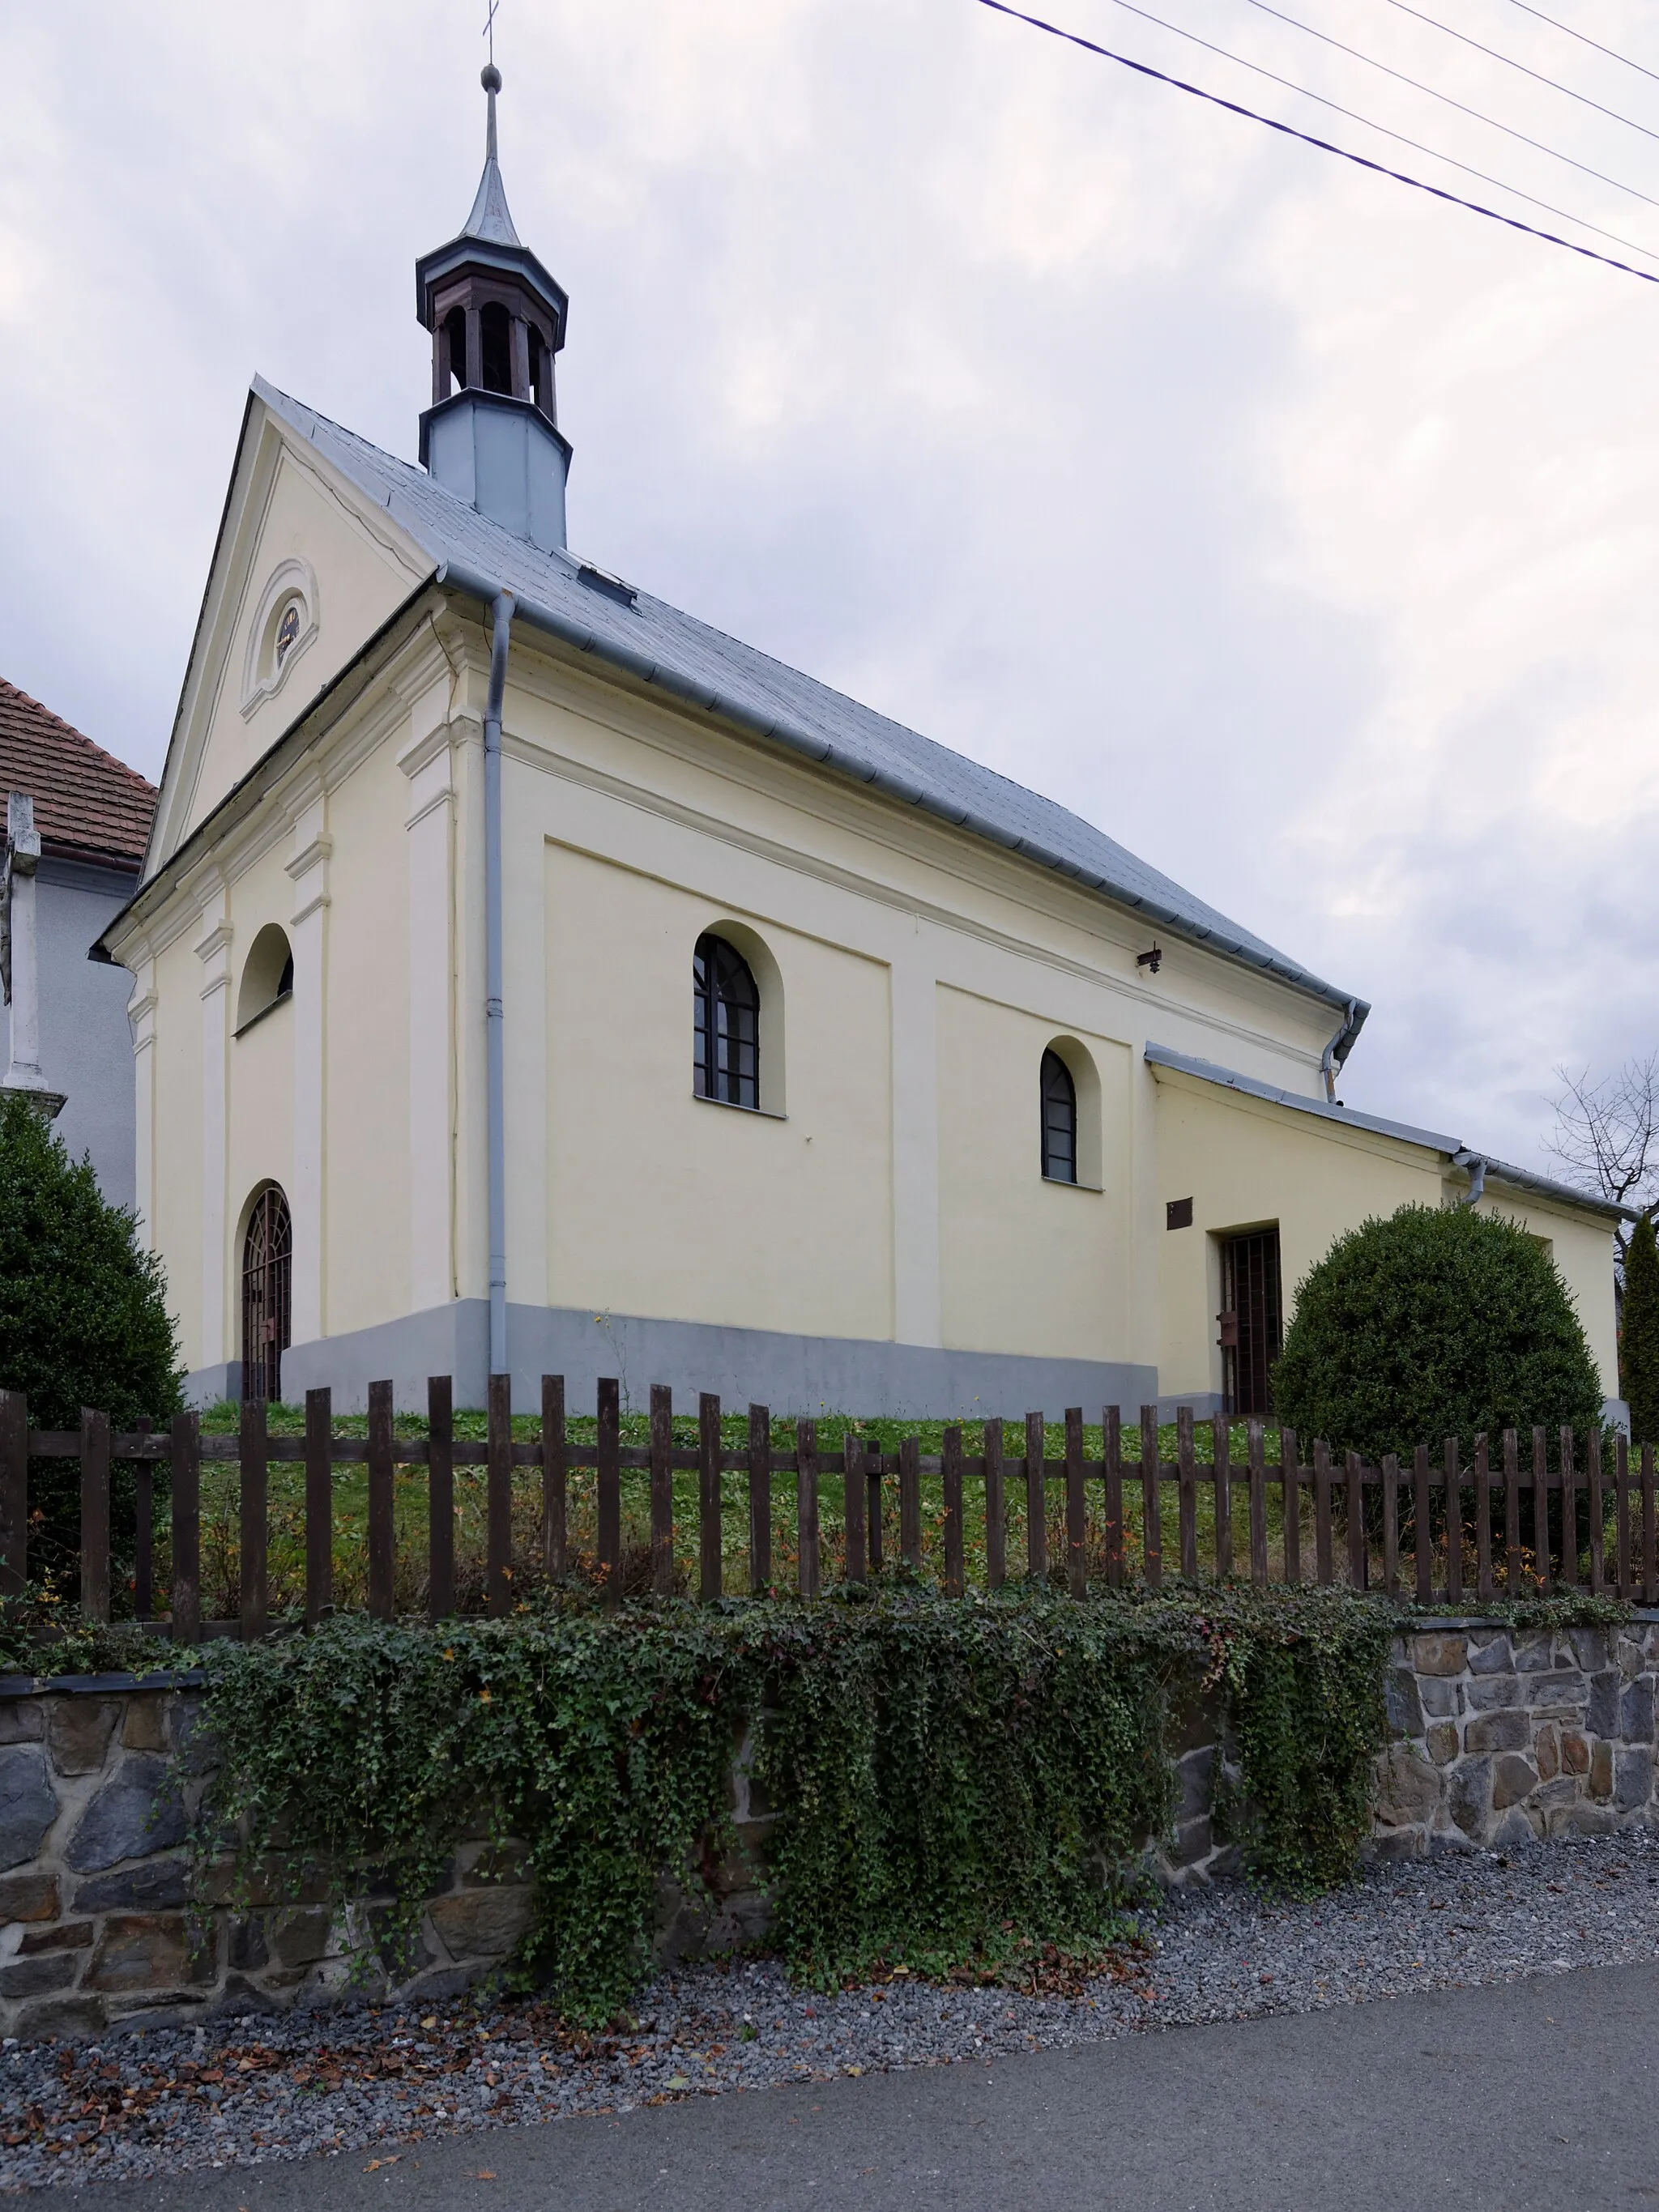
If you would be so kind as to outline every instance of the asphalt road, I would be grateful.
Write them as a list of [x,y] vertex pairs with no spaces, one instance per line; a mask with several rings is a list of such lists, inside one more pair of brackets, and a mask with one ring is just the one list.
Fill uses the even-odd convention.
[[1659,2203],[1659,1965],[1593,1970],[1245,2023],[1150,2033],[1078,2050],[703,2099],[614,2118],[580,2118],[405,2148],[394,2164],[368,2173],[368,2154],[89,2191],[86,2212],[1050,2212],[1120,2207],[1146,2212],[1587,2212]]

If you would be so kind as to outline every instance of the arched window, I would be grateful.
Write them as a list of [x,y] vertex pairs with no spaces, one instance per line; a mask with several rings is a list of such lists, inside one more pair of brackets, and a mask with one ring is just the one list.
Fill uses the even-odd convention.
[[1044,1177],[1074,1184],[1078,1178],[1078,1115],[1076,1090],[1071,1072],[1058,1054],[1049,1048],[1043,1052],[1041,1066],[1042,1130],[1042,1166]]
[[694,952],[694,1091],[696,1096],[752,1109],[759,1108],[759,995],[751,969],[738,952],[723,939],[707,933],[697,940]]
[[512,351],[510,319],[506,307],[496,301],[485,304],[480,313],[481,374],[483,387],[488,392],[512,393]]
[[[466,319],[465,309],[457,306],[444,318],[444,328],[447,339],[449,369],[453,389],[465,388],[467,380],[466,347]],[[447,391],[444,397],[451,396]]]
[[294,985],[294,962],[289,938],[278,924],[268,924],[257,933],[244,966],[238,997],[236,1022],[238,1035],[275,1006],[291,997]]
[[275,1401],[280,1397],[281,1356],[289,1344],[292,1234],[289,1205],[280,1188],[270,1183],[255,1196],[244,1237],[242,1274],[242,1390],[245,1398]]

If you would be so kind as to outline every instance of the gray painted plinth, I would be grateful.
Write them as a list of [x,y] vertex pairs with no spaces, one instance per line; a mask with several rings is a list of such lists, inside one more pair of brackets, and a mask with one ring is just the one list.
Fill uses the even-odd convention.
[[[542,1374],[562,1374],[573,1412],[591,1407],[599,1376],[619,1377],[627,1405],[643,1411],[653,1383],[668,1384],[683,1410],[694,1410],[699,1391],[714,1391],[732,1407],[758,1401],[781,1413],[847,1411],[896,1417],[975,1419],[1036,1410],[1057,1419],[1067,1406],[1082,1405],[1093,1420],[1106,1404],[1133,1409],[1157,1396],[1157,1370],[1144,1364],[975,1352],[873,1340],[836,1339],[514,1304],[508,1310],[508,1347],[515,1404],[528,1412],[538,1407]],[[363,1410],[370,1381],[391,1377],[398,1407],[423,1410],[428,1376],[453,1374],[458,1406],[482,1407],[486,1396],[489,1311],[483,1300],[463,1300],[380,1326],[293,1347],[283,1355],[283,1396],[293,1403],[312,1387],[330,1386],[339,1412]],[[191,1396],[198,1403],[235,1386],[233,1371],[223,1364],[191,1377]]]

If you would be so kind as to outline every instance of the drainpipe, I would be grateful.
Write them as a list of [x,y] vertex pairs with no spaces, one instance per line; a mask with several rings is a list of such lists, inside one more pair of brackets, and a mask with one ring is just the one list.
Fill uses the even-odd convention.
[[1324,1049],[1321,1062],[1321,1072],[1323,1076],[1328,1100],[1334,1103],[1336,1072],[1340,1049],[1350,1042],[1356,1030],[1357,1000],[1350,1000],[1346,1003],[1342,1023]]
[[491,600],[492,643],[489,679],[483,723],[486,904],[487,1178],[489,1223],[489,1360],[490,1375],[507,1373],[505,1154],[502,865],[501,854],[501,718],[514,597],[500,590]]
[[1465,1170],[1469,1176],[1469,1188],[1467,1196],[1458,1202],[1461,1206],[1472,1208],[1476,1206],[1483,1194],[1487,1168],[1486,1159],[1466,1149],[1459,1149],[1452,1157],[1452,1164]]

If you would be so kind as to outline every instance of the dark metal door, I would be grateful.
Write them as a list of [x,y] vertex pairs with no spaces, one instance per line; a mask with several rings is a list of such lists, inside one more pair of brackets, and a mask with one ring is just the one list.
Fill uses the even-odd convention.
[[291,1225],[289,1206],[281,1189],[273,1184],[256,1199],[245,1237],[242,1280],[243,1396],[275,1402],[280,1396],[281,1356],[290,1342]]
[[1223,1311],[1218,1316],[1223,1358],[1224,1410],[1229,1415],[1265,1416],[1271,1413],[1270,1375],[1282,1346],[1279,1231],[1276,1227],[1224,1239],[1222,1252]]

